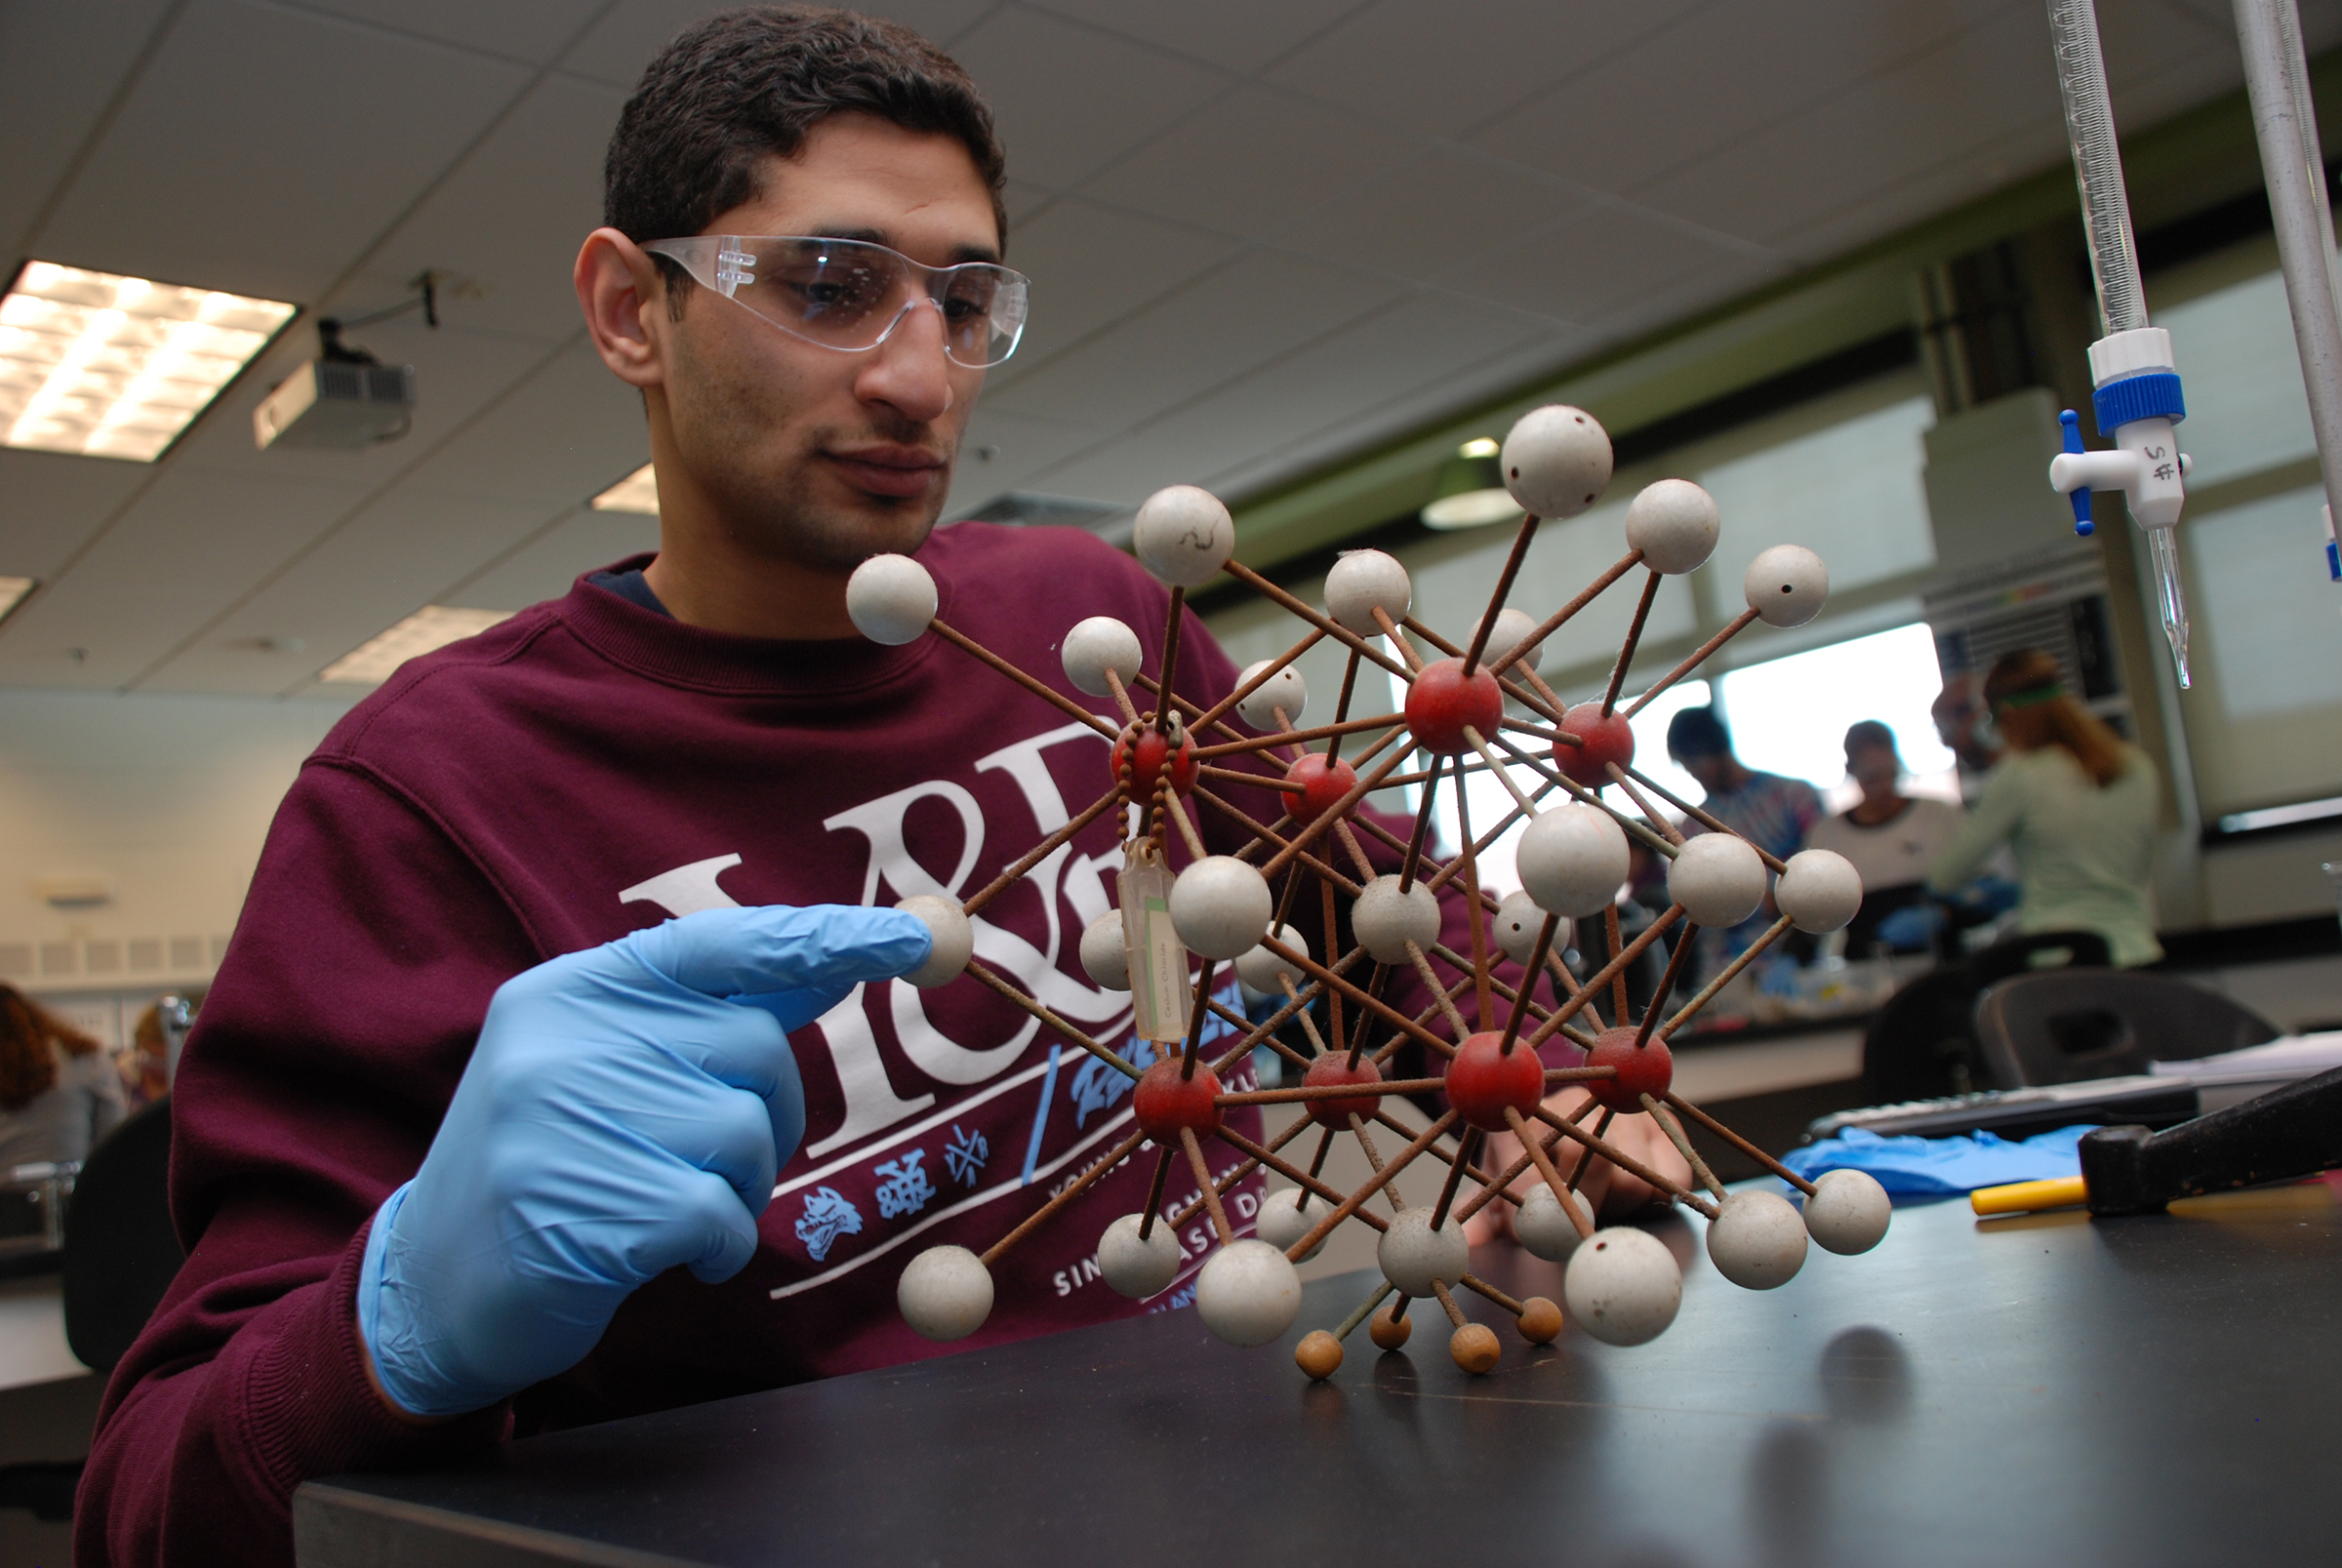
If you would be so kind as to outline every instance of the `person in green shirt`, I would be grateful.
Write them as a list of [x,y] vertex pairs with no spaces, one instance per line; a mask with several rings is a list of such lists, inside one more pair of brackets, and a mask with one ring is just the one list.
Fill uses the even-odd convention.
[[2026,933],[2081,929],[2103,935],[2119,967],[2140,966],[2160,958],[2147,893],[2159,807],[2159,778],[2152,762],[2089,712],[2065,689],[2057,661],[2035,649],[2004,654],[1988,675],[1983,692],[2009,750],[1989,775],[1967,823],[1928,868],[1928,883],[1938,895],[1949,895],[1971,879],[1999,844],[2009,845],[2020,874],[2019,928]]

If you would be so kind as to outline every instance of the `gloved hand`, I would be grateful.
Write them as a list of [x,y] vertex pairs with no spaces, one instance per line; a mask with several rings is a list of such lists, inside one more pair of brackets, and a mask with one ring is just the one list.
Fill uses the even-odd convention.
[[777,1172],[803,1135],[802,1088],[785,1032],[820,1017],[859,983],[906,973],[927,959],[932,939],[917,917],[897,910],[829,906],[724,908],[694,913],[538,966],[506,982],[493,997],[473,1054],[420,1172],[386,1199],[375,1218],[358,1288],[359,1328],[385,1394],[413,1415],[443,1416],[478,1409],[574,1365],[591,1349],[630,1291],[678,1264],[709,1283],[731,1277],[749,1261]]
[[1929,946],[1946,922],[1943,908],[1932,903],[1910,905],[1892,911],[1880,920],[1876,929],[1877,938],[1882,944],[1893,948],[1918,949]]

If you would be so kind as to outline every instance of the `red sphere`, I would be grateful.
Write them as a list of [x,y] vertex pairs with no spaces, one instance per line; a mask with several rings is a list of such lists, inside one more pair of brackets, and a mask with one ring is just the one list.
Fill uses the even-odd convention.
[[[1303,1087],[1319,1088],[1383,1081],[1380,1071],[1373,1060],[1361,1054],[1354,1071],[1348,1066],[1349,1058],[1346,1052],[1334,1051],[1314,1058],[1305,1073]],[[1355,1113],[1364,1121],[1371,1121],[1379,1108],[1381,1096],[1345,1096],[1328,1099],[1304,1101],[1305,1111],[1320,1126],[1337,1130],[1349,1130],[1349,1115]]]
[[[1143,802],[1151,798],[1171,746],[1165,737],[1156,729],[1127,725],[1114,744],[1110,763],[1118,780],[1126,762],[1130,765],[1132,800]],[[1198,775],[1193,739],[1183,735],[1177,754],[1170,759],[1170,782],[1173,791],[1184,798],[1192,791]]]
[[1545,1097],[1543,1065],[1535,1051],[1516,1038],[1510,1053],[1499,1053],[1503,1035],[1493,1030],[1471,1034],[1446,1067],[1444,1085],[1449,1103],[1467,1122],[1485,1131],[1503,1131],[1511,1129],[1504,1111],[1509,1107],[1527,1117],[1533,1114]]
[[1134,1090],[1132,1107],[1137,1127],[1159,1146],[1177,1146],[1181,1128],[1191,1129],[1199,1138],[1218,1131],[1223,1117],[1217,1100],[1222,1085],[1209,1067],[1198,1062],[1191,1077],[1182,1079],[1182,1059],[1175,1054],[1151,1065],[1142,1075]]
[[1356,783],[1355,769],[1347,761],[1335,761],[1329,766],[1323,752],[1307,752],[1287,769],[1287,785],[1299,785],[1298,790],[1288,787],[1284,792],[1288,811],[1296,823],[1313,823],[1344,799]]
[[1642,1111],[1639,1096],[1646,1093],[1656,1100],[1664,1098],[1672,1084],[1672,1057],[1666,1044],[1655,1035],[1639,1049],[1635,1045],[1636,1030],[1632,1027],[1615,1027],[1604,1032],[1588,1052],[1586,1066],[1616,1068],[1616,1077],[1589,1080],[1587,1086],[1593,1097],[1608,1109],[1624,1113]]
[[1572,706],[1563,714],[1560,729],[1581,739],[1582,746],[1556,741],[1552,747],[1555,760],[1568,778],[1581,785],[1597,788],[1611,784],[1605,765],[1614,762],[1624,770],[1632,765],[1635,749],[1634,731],[1624,712],[1615,708],[1606,719],[1597,701]]
[[1503,691],[1483,664],[1466,679],[1460,659],[1446,659],[1428,664],[1413,677],[1403,708],[1408,725],[1419,745],[1441,755],[1457,755],[1473,748],[1464,732],[1468,727],[1477,732],[1484,742],[1496,733],[1503,713]]

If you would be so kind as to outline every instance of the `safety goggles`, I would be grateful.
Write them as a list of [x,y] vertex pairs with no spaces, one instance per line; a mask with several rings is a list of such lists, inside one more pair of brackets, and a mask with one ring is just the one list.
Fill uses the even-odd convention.
[[876,243],[813,236],[751,236],[722,235],[650,241],[642,248],[680,263],[700,284],[745,306],[788,335],[823,347],[848,352],[874,350],[921,303],[933,305],[943,323],[947,358],[966,368],[982,369],[1002,363],[1013,353],[1026,324],[1030,282],[1022,273],[980,261],[934,268]]

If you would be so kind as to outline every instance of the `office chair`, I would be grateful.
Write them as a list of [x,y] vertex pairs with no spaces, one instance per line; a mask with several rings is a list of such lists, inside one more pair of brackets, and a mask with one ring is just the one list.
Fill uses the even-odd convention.
[[2021,1085],[2022,1079],[2003,1079],[1983,1055],[1974,1036],[1976,1000],[1988,985],[2044,960],[2061,962],[2070,968],[2106,967],[2112,952],[2102,937],[2086,931],[2036,933],[1997,944],[1961,961],[1945,964],[1912,980],[1888,999],[1865,1034],[1862,1090],[1869,1104],[1887,1105]]
[[76,1357],[99,1372],[110,1371],[147,1322],[184,1259],[167,1205],[171,1097],[166,1096],[133,1113],[95,1146],[84,1164],[66,1214],[61,1287],[67,1342]]
[[2266,1020],[2221,994],[2168,976],[2132,971],[2066,970],[2021,975],[1993,984],[1975,1002],[1975,1036],[1994,1074],[2005,1086],[2057,1084],[2144,1072],[2156,1061],[2188,1060],[2229,1052],[2276,1038],[2281,1032]]

